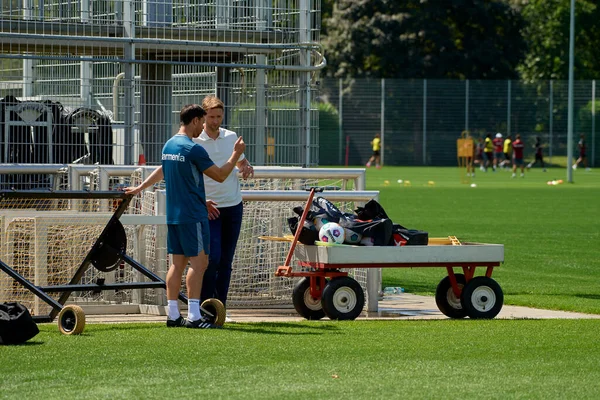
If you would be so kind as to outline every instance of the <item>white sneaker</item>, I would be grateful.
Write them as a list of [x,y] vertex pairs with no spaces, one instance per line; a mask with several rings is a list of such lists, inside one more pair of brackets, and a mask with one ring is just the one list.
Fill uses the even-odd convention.
[[520,177],[524,178],[524,174],[522,173],[521,172]]
[[516,176],[516,175],[514,172],[511,177],[511,178],[515,178]]
[[577,169],[577,165],[575,163],[572,167],[572,169],[576,170]]
[[226,314],[225,321],[225,323],[230,323],[234,322],[234,320],[230,318],[229,314]]
[[589,167],[584,170],[586,171],[591,171],[591,167],[590,169]]

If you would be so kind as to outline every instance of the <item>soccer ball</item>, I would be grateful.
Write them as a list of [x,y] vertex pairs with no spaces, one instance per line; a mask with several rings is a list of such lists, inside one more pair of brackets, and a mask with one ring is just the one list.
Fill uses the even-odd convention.
[[363,237],[360,241],[359,243],[362,245],[367,246],[374,246],[374,238],[370,237]]
[[330,243],[343,244],[345,237],[344,229],[340,225],[336,223],[331,222],[322,226],[319,232],[319,240],[323,242]]
[[313,220],[313,222],[318,231],[319,230],[323,227],[322,226],[330,222],[326,217],[315,217]]
[[345,243],[352,244],[357,244],[361,241],[362,237],[362,235],[345,227],[344,226],[345,239]]

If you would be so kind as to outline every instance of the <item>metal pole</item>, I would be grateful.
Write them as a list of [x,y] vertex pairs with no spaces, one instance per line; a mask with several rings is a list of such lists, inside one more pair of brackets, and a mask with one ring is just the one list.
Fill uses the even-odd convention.
[[549,85],[549,108],[550,106],[549,113],[549,163],[552,163],[552,159],[553,139],[553,82],[554,81],[550,80]]
[[382,166],[384,165],[385,143],[385,77],[381,81],[381,105],[380,128],[381,136],[380,151],[380,165]]
[[595,102],[596,82],[594,79],[592,82],[592,107],[591,112],[592,116],[592,155],[590,167],[594,167],[595,155]]
[[506,136],[510,136],[511,132],[511,87],[512,81],[508,79],[507,98],[507,129]]
[[[299,107],[301,111],[302,124],[304,129],[305,142],[304,167],[308,168],[311,164],[311,77],[311,72],[300,73],[300,89],[302,92],[300,96],[300,102]],[[299,5],[300,9],[299,20],[300,27],[299,36],[301,43],[309,43],[311,38],[310,33],[311,22],[310,15],[309,0],[300,0]],[[308,67],[311,65],[311,53],[308,48],[300,52],[300,61],[303,66]]]
[[567,182],[573,183],[573,171],[572,167],[573,161],[573,104],[574,66],[574,41],[575,19],[575,0],[571,0],[570,17],[570,28],[569,51],[569,62],[568,85],[568,121],[567,144]]
[[469,82],[468,78],[465,82],[465,130],[469,130]]
[[427,149],[426,150],[427,142],[427,79],[424,79],[423,82],[423,151],[422,155],[423,159],[423,165],[427,165],[426,159]]
[[338,135],[339,149],[339,153],[338,157],[340,165],[343,165],[342,157],[343,153],[343,83],[341,77],[339,80],[339,87],[338,110]]

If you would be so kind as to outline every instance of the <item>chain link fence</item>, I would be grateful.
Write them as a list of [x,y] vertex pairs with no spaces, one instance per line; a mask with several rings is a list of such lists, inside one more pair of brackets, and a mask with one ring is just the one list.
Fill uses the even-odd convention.
[[[494,81],[355,79],[351,80],[323,79],[321,83],[320,144],[320,165],[364,165],[372,153],[370,142],[376,133],[382,133],[383,149],[382,158],[385,165],[424,166],[453,166],[457,164],[456,141],[466,129],[475,139],[499,132],[506,136],[520,134],[526,145],[525,159],[533,159],[535,138],[539,136],[544,147],[544,156],[550,164],[565,165],[567,153],[567,115],[568,81],[546,81],[533,84],[517,81]],[[596,97],[596,81],[576,81],[574,87],[574,126],[573,137],[575,146],[583,134],[587,149],[588,164],[592,167],[598,163],[599,149],[595,116],[599,107]],[[577,158],[579,152],[575,147],[572,154]]]

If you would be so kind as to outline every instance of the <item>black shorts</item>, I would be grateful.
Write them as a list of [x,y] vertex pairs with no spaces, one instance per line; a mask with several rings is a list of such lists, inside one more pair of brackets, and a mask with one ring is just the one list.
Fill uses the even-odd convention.
[[375,150],[374,152],[373,150],[373,156],[378,156],[380,155],[380,151],[379,150]]

